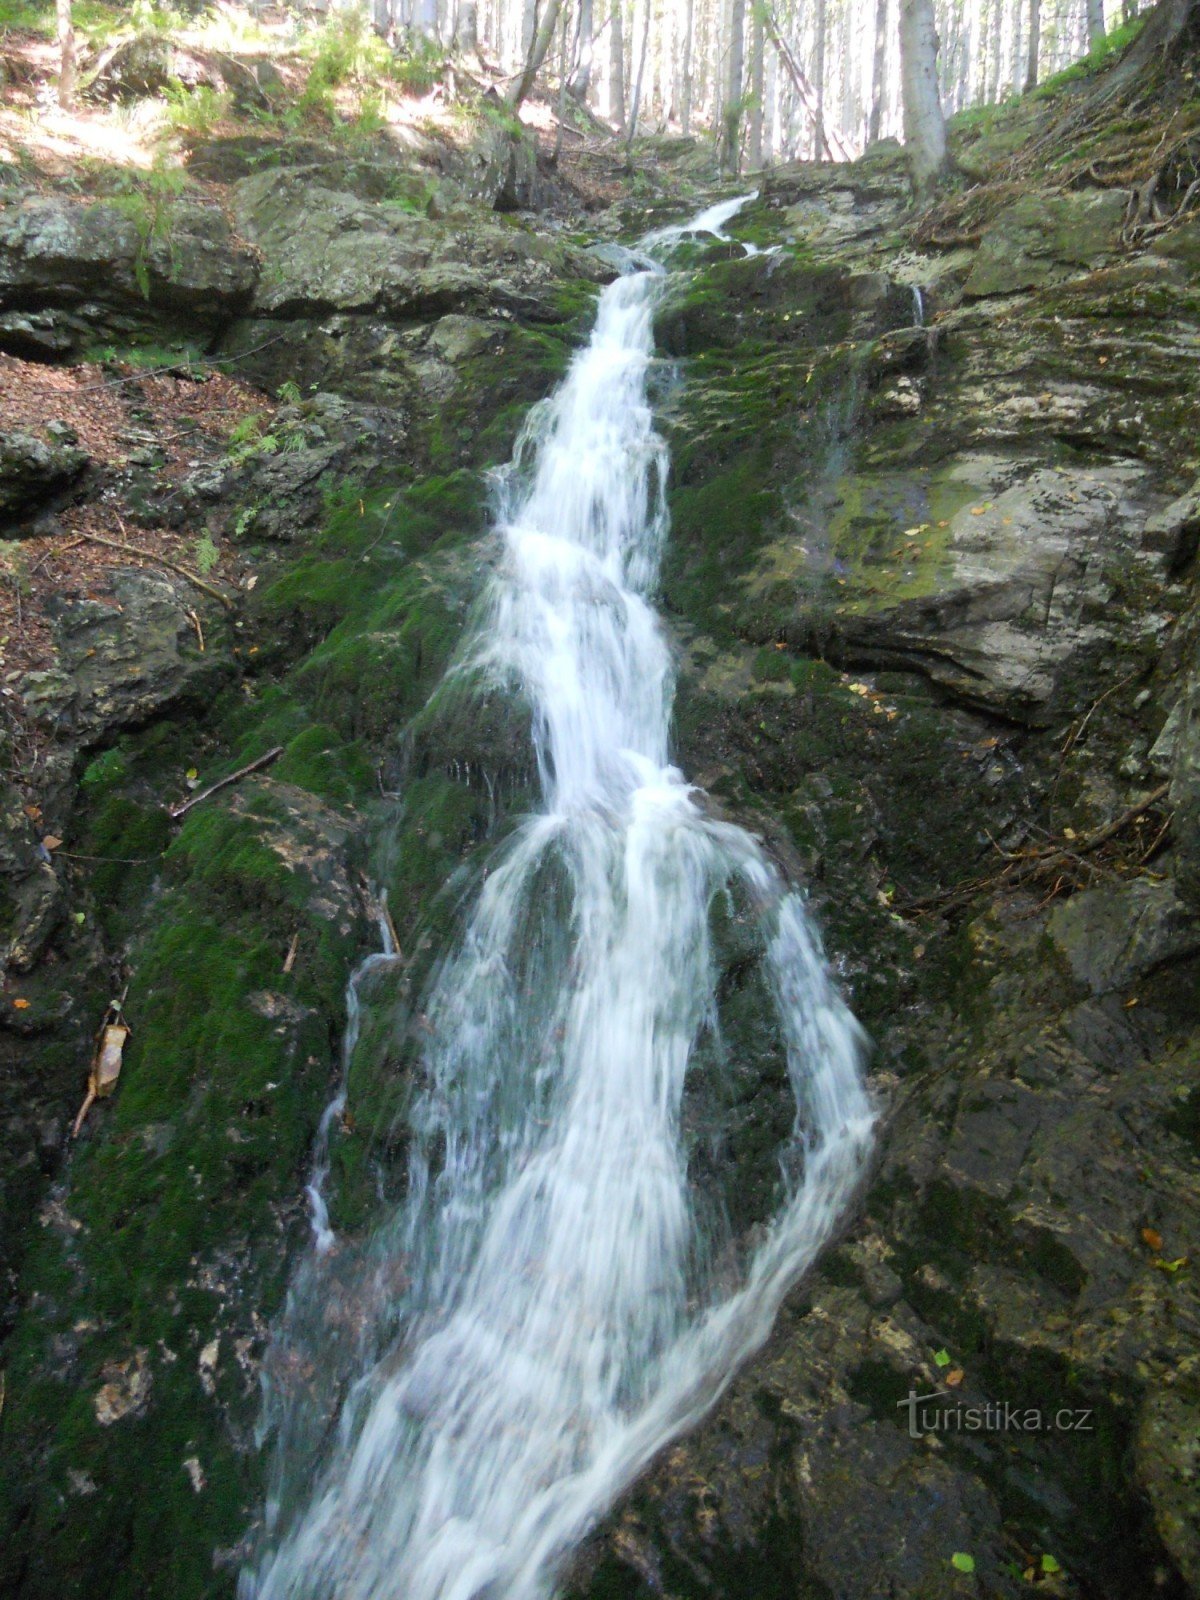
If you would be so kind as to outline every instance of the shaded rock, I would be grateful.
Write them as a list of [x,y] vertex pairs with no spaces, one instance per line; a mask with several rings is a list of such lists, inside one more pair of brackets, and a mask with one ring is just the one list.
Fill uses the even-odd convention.
[[1005,209],[985,231],[963,292],[971,298],[1008,294],[1041,285],[1067,270],[1097,265],[1116,248],[1128,201],[1128,192],[1108,189],[1100,191],[1076,191],[1058,195],[1030,194]]
[[0,434],[0,524],[25,522],[49,500],[70,486],[81,474],[89,459],[85,452],[62,440],[47,443],[27,433],[14,431]]
[[[818,625],[856,659],[892,664],[908,662],[966,701],[1017,717],[1032,716],[1049,701],[1068,662],[1110,636],[1104,608],[1111,591],[1110,563],[1134,547],[1144,473],[1137,466],[1111,465],[1087,471],[1023,466],[991,457],[961,455],[925,502],[914,492],[915,476],[906,477],[903,494],[890,488],[891,478],[866,474],[842,484],[844,514],[813,530],[810,541],[773,544],[764,551],[748,584],[749,596],[776,594],[781,582],[812,583],[832,561],[839,580]],[[935,517],[939,505],[956,505],[951,516]]]
[[[127,206],[111,202],[79,203],[57,195],[30,195],[0,211],[0,311],[21,315],[10,336],[29,338],[29,314],[59,308],[80,313],[93,336],[105,317],[90,307],[132,309],[143,322],[152,310],[185,313],[208,325],[220,322],[246,304],[259,272],[254,254],[235,242],[220,208],[177,201],[157,207],[148,199],[131,201]],[[45,337],[61,342],[72,324],[57,317]]]
[[27,711],[61,736],[90,742],[118,728],[136,725],[166,708],[188,699],[203,702],[232,668],[216,649],[200,654],[189,614],[196,597],[177,580],[142,570],[116,571],[112,581],[115,605],[89,600],[59,600],[53,622],[57,659],[55,667],[25,675],[21,688]]
[[1171,1387],[1161,1387],[1148,1396],[1141,1412],[1135,1446],[1137,1478],[1149,1498],[1157,1530],[1193,1594],[1200,1591],[1200,1400],[1193,1386],[1178,1382]]
[[1189,491],[1147,521],[1143,537],[1143,548],[1163,554],[1169,572],[1173,574],[1183,571],[1194,559],[1200,542],[1200,479]]
[[81,85],[84,95],[101,100],[124,100],[159,95],[175,84],[192,90],[200,87],[231,94],[238,110],[266,109],[270,103],[254,72],[248,65],[222,52],[184,44],[156,31],[120,40],[104,49],[95,61],[85,68]]
[[264,172],[239,181],[233,193],[239,231],[261,249],[265,261],[254,304],[258,314],[279,317],[329,313],[377,313],[397,319],[503,307],[520,315],[544,315],[555,303],[555,279],[571,275],[595,282],[604,272],[581,251],[516,224],[482,220],[476,212],[435,220],[403,209],[380,206],[327,186],[323,173],[304,170]]
[[1179,860],[1178,877],[1180,891],[1192,906],[1200,906],[1200,651],[1196,651],[1190,671],[1185,676],[1178,703],[1171,713],[1168,753],[1171,761],[1170,798],[1176,814],[1175,833]]
[[1200,954],[1200,923],[1179,898],[1172,881],[1137,880],[1127,885],[1083,891],[1056,906],[1049,919],[1048,932],[1067,960],[1073,975],[1095,995],[1126,990],[1160,966]]

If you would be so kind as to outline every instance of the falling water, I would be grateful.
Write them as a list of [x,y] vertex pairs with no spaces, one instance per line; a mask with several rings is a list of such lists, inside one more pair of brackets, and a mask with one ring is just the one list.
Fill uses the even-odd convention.
[[[738,1364],[765,1339],[782,1297],[828,1236],[862,1172],[873,1120],[860,1073],[860,1031],[831,985],[807,914],[748,833],[716,819],[667,756],[673,685],[669,647],[651,602],[666,531],[666,453],[647,400],[653,313],[665,277],[659,268],[621,276],[601,294],[595,329],[554,398],[534,410],[518,448],[498,524],[505,554],[485,619],[461,664],[520,689],[531,708],[543,803],[496,852],[458,946],[444,961],[422,1006],[429,1033],[411,1113],[408,1190],[357,1269],[374,1287],[391,1283],[386,1336],[366,1345],[317,1466],[278,1445],[267,1551],[242,1580],[242,1596],[268,1600],[537,1600],[550,1594],[565,1556],[655,1451],[709,1408]],[[700,1225],[680,1128],[685,1079],[702,1033],[715,1027],[717,966],[710,923],[715,905],[738,894],[760,927],[796,1111],[793,1139],[780,1154],[782,1202],[735,1277]],[[662,257],[685,232],[720,233],[740,202],[728,202],[642,243]],[[311,1265],[293,1288],[293,1303],[320,1299]]]

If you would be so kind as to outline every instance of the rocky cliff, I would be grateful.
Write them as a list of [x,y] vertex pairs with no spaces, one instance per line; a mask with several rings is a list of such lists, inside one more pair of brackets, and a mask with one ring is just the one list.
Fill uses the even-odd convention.
[[[697,1434],[674,1445],[579,1554],[573,1596],[904,1596],[1200,1593],[1196,1238],[1199,1210],[1200,646],[1194,569],[1200,525],[1200,222],[1142,204],[1150,178],[1181,199],[1199,115],[1181,69],[1104,104],[1073,87],[957,127],[961,182],[936,210],[914,217],[899,152],[767,175],[729,243],[698,248],[660,311],[661,414],[672,449],[672,533],[661,600],[678,644],[678,759],[719,807],[751,824],[810,896],[846,991],[869,1031],[884,1128],[876,1170],[845,1232]],[[11,174],[0,212],[0,349],[31,403],[6,413],[0,484],[12,565],[2,842],[8,971],[0,1014],[4,1593],[34,1596],[231,1595],[264,1487],[255,1433],[262,1354],[306,1227],[301,1195],[316,1124],[338,1072],[347,972],[371,944],[384,887],[405,962],[371,991],[331,1157],[334,1218],[351,1243],[403,1173],[402,1122],[422,984],[481,857],[532,783],[522,707],[487,689],[430,699],[491,561],[487,476],[569,360],[618,240],[684,208],[692,153],[666,143],[606,212],[585,214],[508,128],[487,120],[463,148],[364,158],[302,140],[210,139],[191,155],[197,190],[152,213]],[[751,1228],[780,1181],[772,1154],[788,1122],[784,1075],[760,1029],[763,975],[741,945],[736,908],[719,931],[725,1061],[701,1064],[686,1109],[694,1159],[718,1167],[731,1216]],[[119,1084],[70,1143],[95,1029],[115,992],[132,1026]],[[328,1370],[274,1373],[336,1406],[339,1351],[364,1311],[337,1292],[328,1292]],[[1042,1422],[968,1427],[965,1414],[1009,1406]],[[908,1395],[942,1393],[911,1428]]]

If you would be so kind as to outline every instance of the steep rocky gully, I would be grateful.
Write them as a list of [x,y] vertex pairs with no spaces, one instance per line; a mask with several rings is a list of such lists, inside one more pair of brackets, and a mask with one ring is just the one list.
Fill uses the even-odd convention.
[[[1200,1593],[1200,1352],[1193,1253],[1200,1214],[1200,645],[1195,562],[1200,525],[1200,221],[1131,228],[1128,183],[1102,179],[1107,122],[1078,131],[1050,97],[956,130],[970,197],[914,220],[898,152],[770,173],[734,228],[742,243],[701,245],[661,311],[659,408],[672,450],[672,531],[661,600],[678,648],[678,759],[720,808],[752,826],[810,897],[844,988],[873,1039],[872,1079],[885,1119],[877,1164],[856,1214],[698,1433],[672,1446],[580,1551],[567,1586],[573,1600],[649,1596],[1182,1595]],[[47,551],[89,511],[118,512],[126,546],[161,537],[154,562],[114,552],[20,622],[43,630],[42,654],[7,672],[2,862],[8,972],[0,1013],[0,1329],[3,1345],[0,1589],[21,1598],[229,1596],[263,1487],[254,1434],[265,1339],[304,1231],[303,1182],[316,1124],[337,1072],[347,973],[376,937],[368,885],[386,886],[404,967],[371,981],[415,1000],[398,1032],[371,986],[331,1167],[334,1221],[353,1235],[398,1180],[419,993],[480,847],[522,809],[532,778],[520,708],[495,696],[429,699],[488,569],[487,470],[505,459],[526,406],[554,386],[584,328],[612,246],[687,208],[687,148],[661,143],[649,178],[602,214],[550,217],[529,151],[488,124],[469,150],[351,158],[309,141],[209,140],[191,160],[205,197],[172,197],[167,222],[10,173],[0,197],[0,350],[59,387],[2,440],[6,536]],[[720,1165],[732,1215],[755,1216],[790,1116],[782,1063],[762,1034],[765,980],[732,915],[719,930],[728,1071],[700,1062],[686,1108],[694,1160]],[[104,1004],[124,987],[132,1033],[118,1090],[67,1143]],[[1080,1419],[1075,1428],[909,1429],[905,1396],[940,1390],[943,1408],[1002,1405]],[[70,419],[84,386],[101,387],[117,439],[92,444]],[[172,806],[277,747],[278,758],[173,818]],[[206,415],[175,436],[154,422],[166,394]],[[328,1347],[352,1335],[356,1306],[330,1293]],[[180,572],[198,538],[214,553],[205,589]],[[204,446],[214,409],[240,443]],[[305,1368],[276,1381],[331,1386],[329,1374]]]

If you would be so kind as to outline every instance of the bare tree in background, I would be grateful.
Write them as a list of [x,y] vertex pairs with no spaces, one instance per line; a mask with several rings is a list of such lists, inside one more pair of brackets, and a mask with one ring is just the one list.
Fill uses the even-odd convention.
[[1087,37],[1089,50],[1094,49],[1102,42],[1106,34],[1106,27],[1103,0],[1086,0]]
[[636,134],[641,105],[645,71],[649,44],[652,9],[652,0],[643,0],[644,6],[643,29],[634,87],[626,144],[627,156]]
[[1037,86],[1041,35],[1041,0],[1030,0],[1030,29],[1024,87],[1027,93]]
[[927,199],[948,165],[946,135],[937,77],[937,61],[939,46],[932,0],[900,0],[900,34],[904,132],[915,196],[919,202]]
[[750,118],[748,160],[752,170],[759,170],[763,164],[764,59],[765,33],[762,0],[751,0]]
[[684,137],[689,137],[691,132],[693,93],[693,60],[695,21],[695,0],[686,0],[685,27],[682,45],[682,57],[680,98],[681,108],[680,112],[681,130]]
[[518,109],[532,88],[538,72],[553,41],[563,0],[548,0],[534,37],[522,72],[508,91],[506,98],[508,106],[514,111]]
[[888,0],[876,0],[871,104],[866,142],[873,143],[880,137],[885,85],[885,74],[887,45]]
[[813,77],[816,99],[813,155],[815,159],[821,159],[821,153],[827,142],[825,127],[825,98],[827,15],[827,0],[816,0],[814,27],[815,31],[815,56]]
[[77,73],[76,39],[73,23],[71,0],[56,0],[57,36],[60,54],[60,69],[58,89],[58,103],[63,110],[71,110],[74,103]]
[[586,103],[591,84],[594,48],[594,15],[593,0],[580,0],[573,66],[568,78],[568,90],[580,102]]
[[610,117],[620,131],[624,129],[627,115],[624,67],[624,42],[622,18],[622,0],[612,0],[610,42]]
[[740,164],[740,141],[744,68],[744,38],[745,0],[732,0],[730,11],[730,23],[728,84],[724,124],[724,137],[722,153],[722,165],[726,171],[736,172]]

